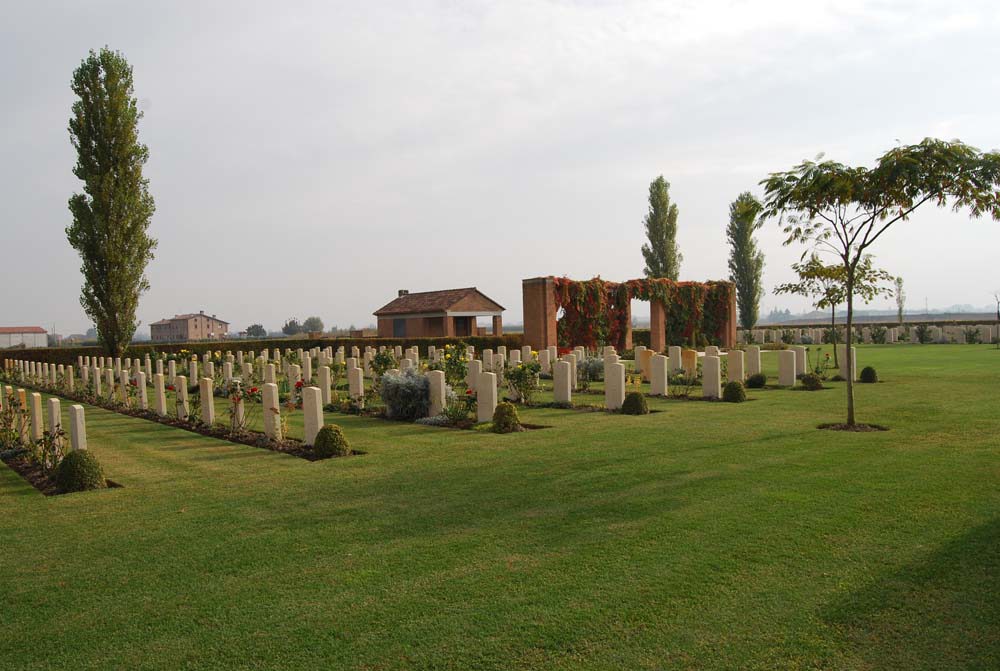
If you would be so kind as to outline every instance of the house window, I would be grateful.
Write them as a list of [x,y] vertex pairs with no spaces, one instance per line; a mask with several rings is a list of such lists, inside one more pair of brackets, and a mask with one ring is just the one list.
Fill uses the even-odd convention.
[[393,319],[393,338],[402,338],[406,337],[406,319]]

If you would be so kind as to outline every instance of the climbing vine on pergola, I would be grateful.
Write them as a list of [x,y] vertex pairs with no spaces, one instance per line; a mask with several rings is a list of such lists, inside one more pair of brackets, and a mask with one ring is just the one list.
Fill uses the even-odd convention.
[[598,277],[583,282],[564,278],[553,278],[556,308],[564,311],[557,323],[558,342],[561,346],[582,345],[593,348],[609,344],[623,350],[631,318],[630,302],[633,298],[646,301],[656,301],[664,306],[666,336],[668,344],[691,345],[718,344],[723,340],[730,316],[729,312],[734,296],[734,285],[729,282],[677,282],[667,279],[637,279],[619,283],[606,281]]

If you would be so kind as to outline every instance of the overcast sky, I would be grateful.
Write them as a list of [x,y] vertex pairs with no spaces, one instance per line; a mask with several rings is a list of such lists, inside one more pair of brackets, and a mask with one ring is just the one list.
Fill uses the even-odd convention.
[[[662,172],[678,205],[683,280],[726,279],[725,229],[730,201],[769,174],[822,152],[840,162],[869,164],[890,146],[932,136],[965,141],[985,150],[999,147],[1000,5],[994,2],[773,1],[769,2],[300,2],[91,2],[7,3],[1,28],[0,201],[1,325],[40,325],[68,335],[90,326],[79,305],[79,259],[66,241],[67,198],[81,187],[71,172],[75,158],[66,128],[72,102],[69,78],[89,49],[106,45],[122,51],[134,67],[135,91],[145,115],[139,131],[151,154],[145,171],[158,207],[149,232],[160,241],[139,310],[140,333],[160,317],[203,309],[231,322],[236,330],[256,321],[276,330],[286,317],[319,315],[328,326],[366,325],[400,287],[415,291],[474,285],[507,307],[506,322],[521,320],[521,278],[552,274],[622,280],[641,276],[647,187]],[[879,265],[904,278],[912,309],[966,303],[985,306],[1000,285],[995,258],[1000,245],[1000,223],[929,208],[883,237],[875,251]],[[761,230],[766,289],[791,278],[789,266],[803,250],[783,247],[777,223]],[[763,307],[807,308],[806,300],[766,295]]]

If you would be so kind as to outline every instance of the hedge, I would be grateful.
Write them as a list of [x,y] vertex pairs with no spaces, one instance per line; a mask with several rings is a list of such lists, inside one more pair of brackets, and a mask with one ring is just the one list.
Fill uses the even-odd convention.
[[[320,338],[311,339],[283,338],[244,340],[204,341],[181,343],[143,343],[130,345],[122,356],[134,357],[157,352],[172,353],[185,349],[195,354],[201,354],[207,351],[260,351],[265,348],[298,349],[324,348],[330,346],[336,349],[342,345],[348,352],[353,345],[362,350],[367,346],[418,346],[425,354],[429,346],[440,348],[448,344],[464,343],[475,347],[477,352],[487,349],[495,349],[501,345],[511,349],[521,348],[522,334],[509,334],[501,336],[473,336],[461,338],[438,337],[434,338]],[[60,364],[76,365],[78,356],[107,356],[101,347],[94,346],[67,347],[0,350],[0,366],[4,360],[21,360]]]

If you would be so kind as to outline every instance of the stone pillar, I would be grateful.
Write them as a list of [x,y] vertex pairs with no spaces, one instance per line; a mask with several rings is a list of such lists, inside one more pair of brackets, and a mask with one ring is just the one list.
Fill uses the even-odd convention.
[[[839,372],[840,376],[846,379],[849,377],[848,372],[846,349],[846,344],[842,345],[838,344],[838,359],[840,367]],[[859,372],[857,365],[857,348],[852,346],[851,353],[852,353],[853,365],[854,379],[857,380],[859,376]]]
[[287,377],[290,390],[290,397],[293,402],[297,402],[298,398],[296,383],[301,380],[301,374],[299,365],[295,364],[290,364],[288,367],[288,372]]
[[483,371],[483,361],[476,359],[471,359],[468,363],[468,369],[466,379],[466,387],[469,389],[475,389],[479,376]]
[[751,345],[746,347],[746,374],[748,377],[759,374],[762,372],[761,366],[760,347],[756,345]]
[[668,392],[668,372],[669,358],[661,354],[654,354],[651,358],[650,365],[651,395],[666,396]]
[[107,387],[107,393],[110,399],[113,394],[115,383],[115,371],[111,368],[106,368],[105,371],[105,383]]
[[512,366],[519,364],[521,361],[521,354],[520,350],[512,350],[509,354],[509,364]]
[[803,346],[795,346],[790,349],[795,353],[796,365],[796,374],[804,374],[807,370],[807,348]]
[[176,373],[176,362],[173,360],[169,360],[168,364],[167,383],[171,385],[175,385]]
[[33,392],[30,396],[29,412],[30,414],[30,429],[29,438],[33,443],[41,441],[44,429],[43,425],[42,404],[41,394],[37,392]]
[[140,410],[148,410],[148,402],[146,380],[146,376],[144,372],[141,371],[137,373],[136,379],[137,399]]
[[682,367],[688,377],[695,377],[697,373],[697,366],[698,354],[696,350],[684,349],[681,354],[682,362]]
[[178,419],[187,420],[190,412],[188,393],[188,381],[186,376],[176,376],[174,383],[176,399],[176,409]]
[[497,378],[494,373],[484,372],[479,375],[476,388],[477,398],[477,418],[478,422],[486,422],[491,421],[497,404]]
[[167,415],[164,376],[161,372],[153,375],[154,399],[154,411],[161,417],[166,417]]
[[322,427],[324,419],[323,416],[321,393],[319,388],[312,386],[302,388],[302,402],[304,425],[304,438],[303,442],[307,445],[313,445],[315,441],[316,436]]
[[75,372],[73,366],[68,366],[66,369],[66,385],[68,392],[73,393],[75,390]]
[[[192,356],[188,363],[188,372],[187,376],[189,380],[193,380],[200,379],[198,375],[198,360],[196,356]],[[206,375],[209,375],[207,367],[206,368]]]
[[611,363],[606,366],[605,389],[605,405],[608,410],[617,410],[621,408],[623,404],[625,395],[625,366],[621,363]]
[[319,366],[318,373],[319,388],[321,393],[322,403],[324,407],[331,403],[331,374],[328,366]]
[[72,405],[69,409],[69,428],[70,442],[72,450],[87,450],[87,440],[85,416],[85,411],[83,405]]
[[550,277],[540,277],[522,280],[522,287],[524,335],[522,343],[529,345],[532,349],[541,350],[557,344],[556,333],[556,318],[557,312],[555,303],[554,278]]
[[128,392],[128,388],[130,384],[129,374],[126,368],[119,372],[119,387],[118,392],[119,400],[123,405],[128,406],[129,402]]
[[651,362],[652,358],[656,353],[653,349],[645,349],[638,355],[637,360],[638,366],[642,376],[642,380],[648,382],[651,378]]
[[704,356],[702,362],[702,397],[709,398],[717,399],[721,398],[721,359],[717,356]]
[[540,367],[541,372],[547,374],[551,374],[551,364],[549,356],[549,351],[545,349],[539,351],[538,355]]
[[276,369],[275,364],[269,363],[264,366],[263,379],[264,383],[276,384],[277,381],[276,376]]
[[205,371],[204,375],[214,380],[215,376],[215,369],[213,361],[207,361],[204,365]]
[[682,349],[680,346],[671,346],[668,348],[669,362],[669,373],[673,374],[676,370],[683,368]]
[[61,425],[61,404],[58,398],[51,397],[47,400],[48,420],[48,431],[53,437]]
[[434,417],[443,413],[446,403],[446,392],[445,375],[443,371],[433,370],[427,373],[430,385],[430,405],[429,416]]
[[211,378],[206,377],[201,379],[199,383],[200,391],[201,408],[202,422],[209,426],[215,425],[215,410],[213,388],[214,384]]
[[225,361],[223,364],[223,379],[226,384],[231,383],[233,379],[233,363],[229,361]]
[[494,315],[492,318],[492,332],[494,336],[498,337],[503,335],[502,320],[502,315]]
[[484,349],[481,358],[484,371],[492,371],[493,367],[493,349]]
[[531,361],[532,357],[532,349],[529,345],[525,345],[521,347],[521,361],[526,362]]
[[554,392],[555,402],[569,404],[572,402],[572,386],[571,381],[572,367],[569,361],[563,360],[559,360],[553,365],[554,375]]
[[[277,385],[274,383],[265,383],[262,387],[262,400],[264,432],[267,437],[279,441],[283,439],[281,432],[279,398]],[[274,364],[269,364],[272,368]]]
[[578,388],[578,355],[575,353],[566,354],[566,360],[570,365],[570,381],[571,387],[575,392]]
[[362,369],[356,367],[349,370],[348,373],[349,394],[352,399],[359,400],[363,399],[364,395],[364,379]]
[[705,356],[719,357],[719,349],[717,346],[709,345],[704,348],[704,352]]
[[666,314],[664,304],[656,300],[649,301],[650,309],[650,349],[657,353],[661,353],[665,352],[667,347],[666,340]]
[[778,381],[779,385],[791,387],[795,386],[796,378],[796,355],[794,351],[790,350],[782,350],[778,352]]
[[311,383],[312,379],[312,356],[305,354],[302,360],[302,374],[304,382],[307,384]]
[[727,352],[727,369],[728,381],[734,381],[745,382],[745,370],[744,351],[732,349]]

